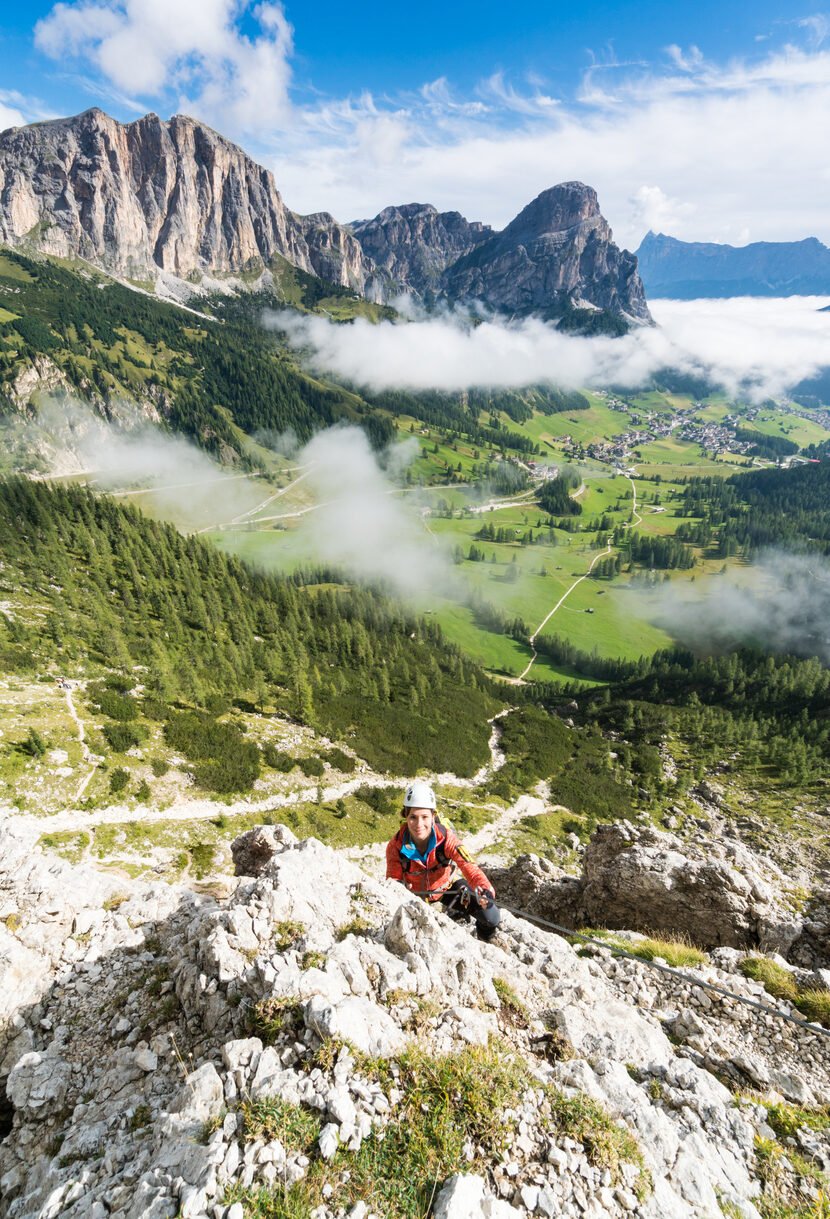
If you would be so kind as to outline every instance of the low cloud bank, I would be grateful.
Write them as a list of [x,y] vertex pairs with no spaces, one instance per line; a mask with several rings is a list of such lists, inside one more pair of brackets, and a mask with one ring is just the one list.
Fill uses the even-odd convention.
[[659,326],[638,329],[621,338],[567,336],[533,317],[514,323],[488,318],[475,327],[457,313],[400,324],[385,322],[374,325],[360,318],[350,325],[339,325],[321,317],[301,316],[287,311],[267,315],[266,325],[284,331],[314,367],[376,391],[389,388],[461,390],[473,386],[514,388],[547,381],[567,388],[618,386],[632,389],[646,383],[661,370],[670,369],[710,379],[732,394],[755,401],[784,396],[792,387],[830,363],[830,313],[820,311],[827,299],[802,297],[779,299],[744,298],[720,301],[656,301],[650,306]]
[[760,556],[752,568],[729,572],[692,585],[685,582],[664,586],[655,596],[649,616],[680,642],[700,653],[724,652],[743,644],[757,645],[773,651],[817,656],[825,663],[830,663],[830,558],[795,555],[781,551],[769,551]]
[[50,477],[86,475],[93,489],[107,491],[129,502],[141,492],[159,515],[171,517],[184,527],[197,530],[219,520],[216,512],[224,512],[227,520],[253,510],[268,491],[257,479],[234,473],[181,436],[171,435],[145,419],[134,404],[122,401],[117,408],[118,425],[102,419],[88,404],[61,396],[43,402],[36,417],[22,426],[15,420],[11,421],[17,433],[9,437],[21,454],[21,467],[31,467],[31,454],[36,452]]

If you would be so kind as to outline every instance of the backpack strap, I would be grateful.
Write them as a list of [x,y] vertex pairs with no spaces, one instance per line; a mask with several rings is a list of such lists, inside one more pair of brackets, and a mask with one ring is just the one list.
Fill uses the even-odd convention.
[[436,820],[435,822],[436,828],[442,832],[444,836],[441,842],[437,845],[435,854],[437,862],[443,867],[452,866],[452,861],[448,859],[445,849],[445,845],[447,833],[446,827]]

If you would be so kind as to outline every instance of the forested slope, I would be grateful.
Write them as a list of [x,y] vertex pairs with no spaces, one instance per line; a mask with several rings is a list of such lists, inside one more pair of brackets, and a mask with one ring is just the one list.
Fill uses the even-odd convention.
[[58,380],[80,398],[95,401],[106,415],[110,404],[129,398],[145,404],[169,424],[218,456],[231,460],[241,455],[240,433],[292,432],[303,442],[320,428],[343,419],[361,424],[379,447],[395,435],[389,418],[367,407],[356,395],[302,374],[261,324],[262,302],[255,298],[216,304],[216,317],[200,316],[99,275],[6,250],[0,256],[0,410],[9,411],[19,395],[21,373],[34,370]]
[[691,479],[685,488],[682,515],[699,518],[695,525],[681,525],[676,532],[676,539],[706,546],[713,544],[718,557],[738,555],[750,560],[759,550],[770,547],[783,547],[789,550],[830,554],[830,462],[825,461],[785,469],[756,470],[724,480],[712,477]]
[[0,599],[10,606],[0,618],[0,666],[5,672],[87,674],[121,670],[146,688],[141,713],[157,719],[173,716],[173,707],[196,709],[201,714],[238,698],[287,713],[327,734],[347,738],[372,764],[404,773],[422,767],[469,774],[487,759],[488,717],[498,708],[478,670],[442,640],[439,627],[421,620],[375,590],[336,586],[325,572],[299,573],[288,579],[259,572],[123,505],[80,488],[57,488],[19,478],[0,482]]

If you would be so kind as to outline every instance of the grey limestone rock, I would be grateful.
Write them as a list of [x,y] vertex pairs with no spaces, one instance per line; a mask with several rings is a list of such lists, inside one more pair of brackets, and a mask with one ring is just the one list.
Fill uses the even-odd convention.
[[67,1093],[71,1077],[71,1065],[55,1054],[32,1051],[23,1055],[9,1074],[6,1089],[8,1099],[15,1108],[31,1116],[44,1117],[61,1108]]
[[443,1186],[436,1199],[433,1212],[435,1219],[495,1219],[519,1219],[525,1212],[517,1209],[508,1203],[493,1196],[486,1188],[483,1178],[475,1174],[457,1173],[450,1177]]
[[236,146],[205,125],[181,114],[165,122],[153,113],[123,125],[95,107],[77,116],[0,132],[0,239],[14,245],[27,238],[47,253],[65,257],[82,257],[116,274],[142,278],[168,272],[182,278],[203,273],[229,273],[263,269],[280,256],[304,271],[363,292],[374,274],[353,234],[328,217],[300,217],[285,206],[271,175]]
[[494,307],[523,313],[540,311],[565,312],[568,305],[608,311],[636,323],[651,323],[635,256],[614,245],[610,228],[600,211],[596,191],[580,182],[566,182],[548,189],[526,206],[502,232],[494,235],[450,266],[445,276],[446,291],[452,299],[478,299]]
[[256,877],[262,873],[274,857],[279,854],[288,846],[297,842],[296,837],[288,827],[282,824],[270,826],[258,826],[236,838],[230,846],[236,875]]
[[370,1056],[389,1057],[403,1048],[406,1039],[402,1031],[389,1013],[369,1000],[356,996],[350,996],[333,1005],[317,997],[310,999],[305,1010],[306,1025],[322,1038],[335,1038],[346,1042]]
[[477,222],[469,222],[458,212],[439,213],[432,205],[413,203],[386,208],[373,219],[353,223],[351,227],[366,254],[394,281],[401,283],[421,297],[441,294],[443,273],[453,263],[490,237],[494,231],[488,226]]
[[807,947],[807,927],[780,902],[760,860],[744,847],[731,852],[739,857],[740,870],[715,840],[704,850],[684,843],[674,835],[626,822],[599,825],[582,855],[582,876],[572,877],[533,856],[521,856],[511,868],[490,871],[495,886],[507,903],[568,928],[590,925],[683,937],[704,948],[757,948],[789,954],[792,945],[802,946],[805,964],[820,964],[820,934],[812,936]]

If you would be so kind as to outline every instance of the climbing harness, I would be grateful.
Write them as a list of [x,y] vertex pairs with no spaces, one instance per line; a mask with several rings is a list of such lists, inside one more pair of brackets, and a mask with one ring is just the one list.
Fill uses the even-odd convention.
[[715,992],[751,1008],[800,1027],[813,1034],[830,1038],[830,1029],[802,1018],[798,1018],[771,1006],[732,991],[718,984],[693,977],[679,969],[644,958],[599,939],[560,925],[509,905],[502,904],[500,908],[528,921],[553,930],[569,938],[575,938],[607,950],[614,955],[628,959],[680,980],[694,987]]

